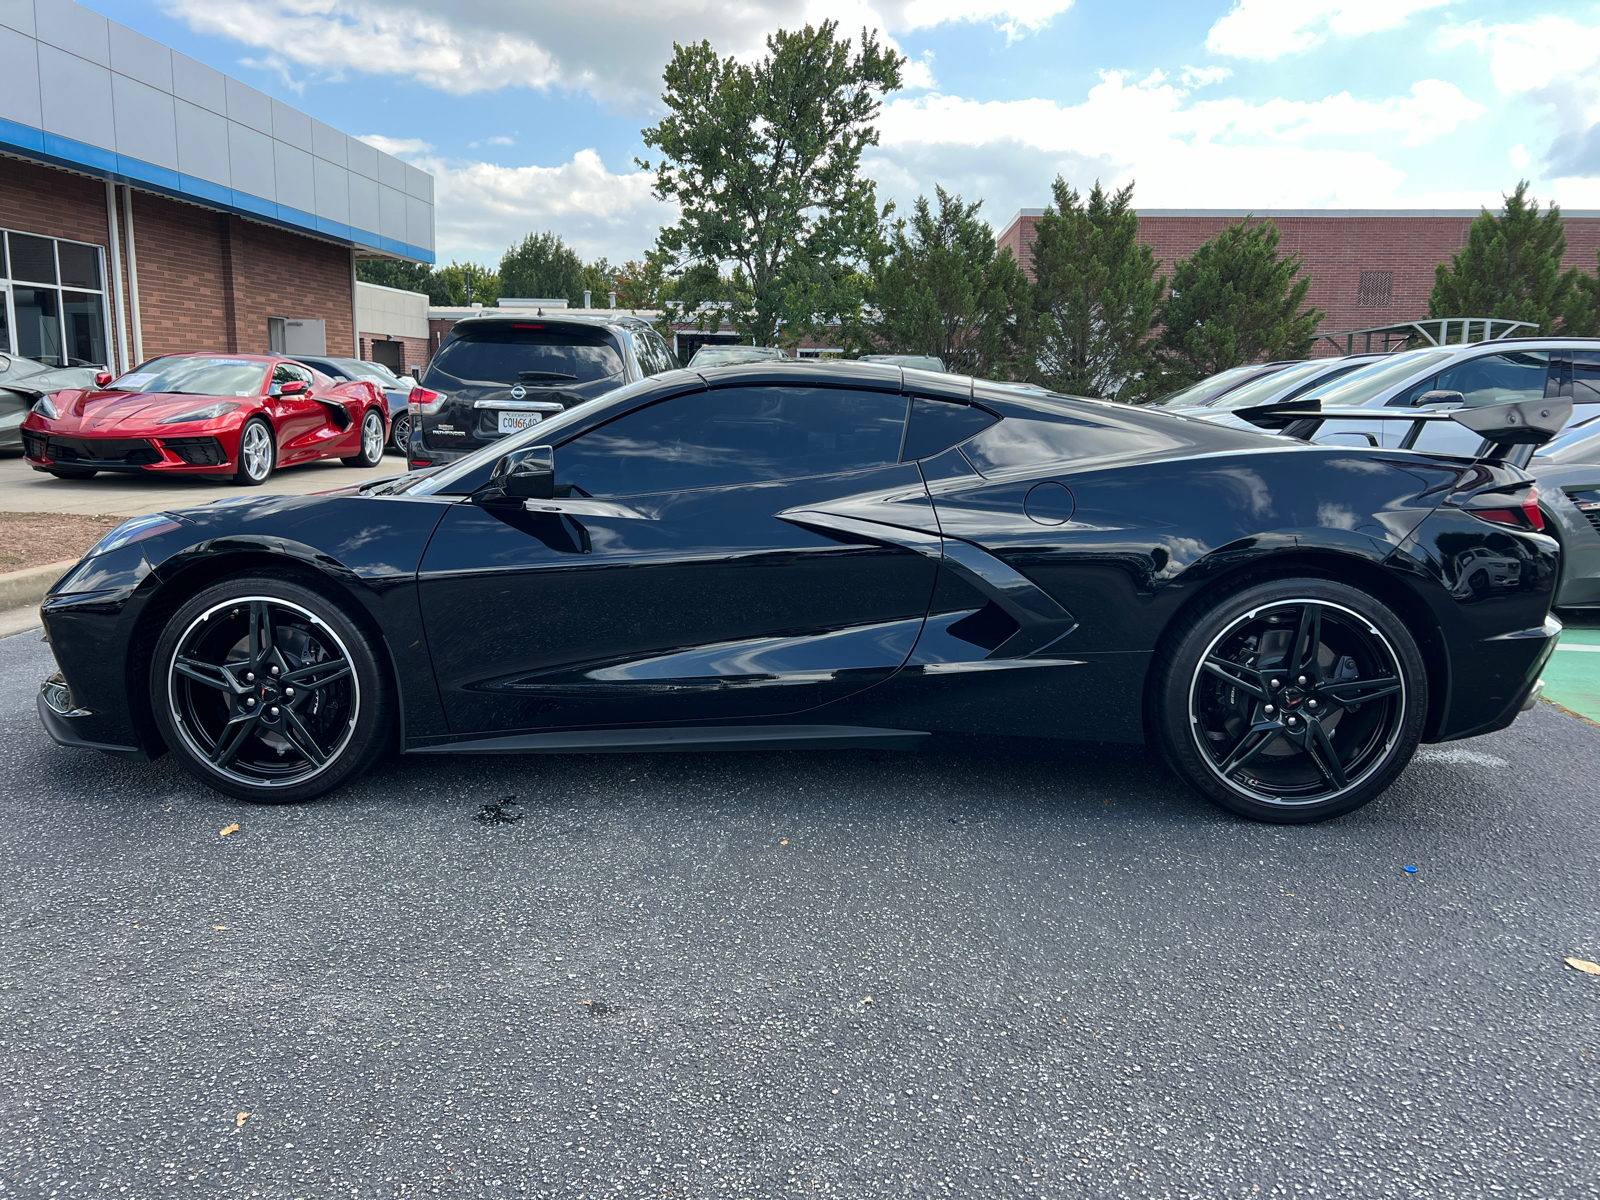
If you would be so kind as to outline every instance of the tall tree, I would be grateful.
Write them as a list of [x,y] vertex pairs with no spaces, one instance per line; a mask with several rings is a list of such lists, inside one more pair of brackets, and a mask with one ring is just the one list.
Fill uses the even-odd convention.
[[992,228],[977,215],[983,201],[967,204],[936,185],[937,214],[925,196],[917,198],[910,219],[896,222],[888,256],[876,281],[874,301],[880,315],[874,333],[881,349],[938,356],[952,371],[996,375],[1012,344],[1012,309],[1025,292],[1026,280],[1008,248],[997,252]]
[[434,274],[429,296],[434,304],[458,306],[478,303],[492,308],[497,302],[501,289],[498,275],[489,267],[471,262],[463,263],[452,261],[448,266],[438,269]]
[[[874,125],[884,94],[900,88],[903,58],[864,29],[857,47],[837,37],[837,23],[828,22],[768,36],[766,55],[754,64],[719,58],[708,42],[678,46],[664,73],[666,116],[641,134],[659,158],[638,165],[654,173],[654,196],[679,206],[680,220],[660,231],[657,246],[677,273],[709,265],[715,278],[726,272],[739,283],[739,295],[727,313],[740,335],[759,344],[795,344],[835,320],[854,318],[861,309],[865,263],[881,249],[880,214],[873,183],[859,172],[862,151],[880,140]],[[702,298],[686,277],[673,304],[683,311],[696,311]]]
[[387,259],[365,259],[357,259],[357,279],[363,282],[410,291],[428,293],[433,280],[434,269],[429,265],[421,263],[410,263]]
[[581,306],[584,287],[584,264],[577,254],[553,231],[536,234],[530,233],[506,251],[499,268],[500,295],[527,298],[565,298],[572,307]]
[[1157,316],[1162,328],[1155,349],[1161,388],[1180,387],[1220,371],[1256,360],[1308,357],[1325,312],[1304,306],[1311,279],[1300,275],[1304,263],[1298,255],[1282,256],[1279,252],[1280,234],[1271,220],[1252,224],[1248,217],[1199,247],[1193,256],[1176,264],[1167,296]]
[[1527,195],[1528,181],[1520,181],[1496,214],[1484,208],[1469,228],[1466,247],[1451,255],[1451,263],[1437,265],[1435,285],[1429,303],[1429,317],[1497,317],[1536,322],[1541,333],[1592,334],[1596,327],[1595,280],[1576,269],[1561,270],[1567,244],[1559,207],[1552,202],[1541,217],[1538,203]]
[[648,252],[643,260],[630,260],[616,269],[617,305],[625,309],[659,309],[670,293],[670,284],[665,275],[664,264],[660,256]]
[[1038,221],[1032,253],[1035,276],[1030,337],[1037,380],[1058,391],[1099,398],[1128,398],[1142,390],[1152,357],[1149,335],[1165,291],[1152,250],[1139,242],[1139,220],[1131,205],[1133,184],[1108,195],[1097,181],[1086,201],[1059,175],[1053,185],[1053,202]]
[[612,266],[606,258],[603,256],[593,262],[584,265],[582,273],[584,290],[590,292],[591,307],[605,307],[608,294],[616,290],[618,269]]

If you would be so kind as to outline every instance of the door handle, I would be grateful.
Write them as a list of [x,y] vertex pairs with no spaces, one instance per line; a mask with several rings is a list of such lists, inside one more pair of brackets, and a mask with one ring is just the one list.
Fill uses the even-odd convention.
[[531,499],[524,502],[525,510],[531,514],[555,514],[576,517],[596,517],[618,519],[649,520],[659,520],[659,514],[646,512],[612,501],[580,498],[546,500],[542,499]]

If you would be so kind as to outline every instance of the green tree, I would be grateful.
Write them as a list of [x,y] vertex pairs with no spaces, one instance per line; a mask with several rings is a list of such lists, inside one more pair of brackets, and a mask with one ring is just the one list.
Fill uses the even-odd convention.
[[527,298],[565,298],[572,307],[581,306],[584,287],[584,265],[579,257],[555,232],[526,235],[522,241],[507,250],[499,265],[500,295]]
[[438,305],[463,306],[476,302],[488,307],[495,305],[501,292],[498,275],[485,265],[468,262],[462,263],[452,261],[449,265],[435,271],[432,285],[429,290],[431,302]]
[[404,262],[388,259],[357,259],[357,279],[363,282],[415,292],[428,293],[433,281],[434,269],[429,264]]
[[1108,195],[1097,181],[1086,201],[1059,175],[1053,185],[1053,201],[1038,222],[1032,253],[1035,276],[1029,338],[1035,380],[1055,390],[1097,398],[1131,398],[1145,389],[1153,355],[1149,336],[1166,288],[1152,251],[1138,240],[1139,220],[1131,205],[1133,184]]
[[671,286],[666,276],[664,263],[659,255],[648,252],[643,260],[630,260],[616,269],[617,304],[619,308],[652,310],[660,308],[669,295]]
[[1559,207],[1552,202],[1541,217],[1538,203],[1527,196],[1528,181],[1520,181],[1497,214],[1484,209],[1469,228],[1467,246],[1452,255],[1450,264],[1439,264],[1429,304],[1429,317],[1496,317],[1536,322],[1540,333],[1593,334],[1596,326],[1596,280],[1575,268],[1561,270],[1567,244]]
[[617,277],[618,269],[612,266],[606,258],[602,257],[583,267],[583,288],[591,293],[591,306],[596,307],[604,307],[607,302],[607,294],[617,289]]
[[[863,29],[858,49],[836,36],[837,24],[826,20],[818,27],[769,35],[766,56],[751,65],[718,57],[709,42],[678,46],[664,72],[666,116],[641,134],[660,158],[638,164],[654,174],[654,196],[679,206],[680,220],[660,232],[657,245],[675,274],[699,266],[737,281],[739,294],[727,313],[738,333],[759,344],[795,344],[833,321],[857,318],[862,305],[866,263],[881,250],[881,220],[874,185],[859,172],[862,150],[879,142],[874,123],[884,94],[900,88],[903,58]],[[684,279],[672,303],[679,311],[692,312],[707,298]]]
[[917,198],[910,219],[898,220],[873,293],[879,319],[874,330],[880,348],[891,351],[939,356],[952,371],[995,375],[1012,342],[1012,311],[1019,298],[1025,294],[1026,280],[1008,248],[997,252],[992,228],[977,215],[983,201],[967,204],[936,185],[937,214],[925,196]]
[[[1226,369],[1254,361],[1308,356],[1324,312],[1304,306],[1311,277],[1301,277],[1303,262],[1297,254],[1286,257],[1279,254],[1280,235],[1272,221],[1253,223],[1247,218],[1199,247],[1193,256],[1176,264],[1168,293],[1157,315],[1162,328],[1155,347],[1160,389],[1180,387]],[[1158,390],[1153,379],[1146,393]]]

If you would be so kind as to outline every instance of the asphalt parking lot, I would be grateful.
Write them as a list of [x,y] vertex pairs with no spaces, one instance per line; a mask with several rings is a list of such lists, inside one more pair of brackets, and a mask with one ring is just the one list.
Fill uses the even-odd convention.
[[516,758],[395,764],[309,807],[252,808],[198,788],[169,760],[140,767],[50,746],[32,704],[50,657],[33,633],[0,639],[0,918],[0,1196],[1103,1197],[1571,1197],[1600,1195],[1600,979],[1562,965],[1566,955],[1600,960],[1600,730],[1544,705],[1502,735],[1425,751],[1389,795],[1338,823],[1302,828],[1255,827],[1208,807],[1137,755],[817,753]]

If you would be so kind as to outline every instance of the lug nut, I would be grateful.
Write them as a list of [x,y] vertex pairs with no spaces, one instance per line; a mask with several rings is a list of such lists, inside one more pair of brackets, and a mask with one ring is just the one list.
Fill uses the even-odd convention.
[[269,716],[275,718],[279,716],[279,709],[276,705],[269,708]]
[[[291,698],[295,695],[295,689],[291,686],[284,687],[284,693],[286,697]],[[1316,702],[1312,702],[1313,708]]]
[[1264,706],[1263,711],[1265,715],[1270,716],[1274,714],[1275,710],[1275,706],[1268,704]]
[[[271,675],[276,676],[279,674],[279,667],[273,664],[269,669]],[[1302,678],[1301,682],[1303,683],[1304,679]]]
[[1297,725],[1297,719],[1292,716],[1287,719],[1287,724],[1289,727],[1293,727]]
[[[1299,676],[1297,681],[1299,685],[1304,685],[1307,681],[1307,677],[1303,675]],[[274,668],[274,673],[276,673],[276,668]]]
[[1277,679],[1272,679],[1270,682],[1270,688],[1275,690],[1281,686],[1281,681]]
[[1307,701],[1307,708],[1315,710],[1318,706],[1318,701],[1312,699]]
[[248,697],[245,701],[246,706],[252,708],[256,706],[257,700],[253,697]]
[[256,678],[254,672],[246,672],[245,677],[246,682],[254,682]]

